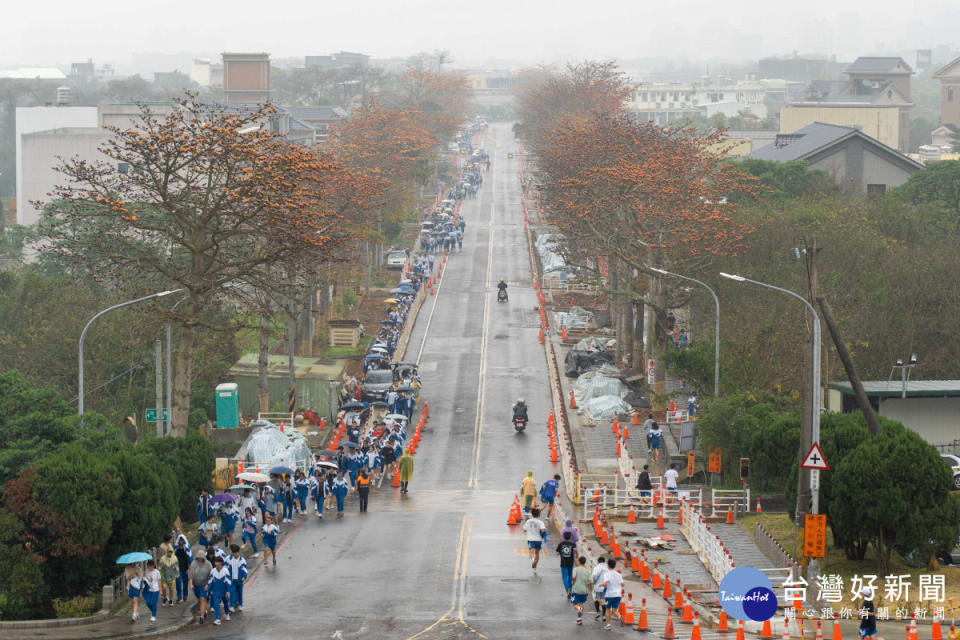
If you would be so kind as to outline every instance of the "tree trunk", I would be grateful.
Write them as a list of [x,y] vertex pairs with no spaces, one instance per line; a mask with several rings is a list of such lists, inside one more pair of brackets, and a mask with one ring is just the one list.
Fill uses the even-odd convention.
[[258,387],[259,409],[262,412],[269,412],[269,407],[268,362],[269,350],[269,340],[271,331],[270,316],[267,312],[261,313],[261,320],[259,332],[258,375]]
[[610,257],[608,271],[610,290],[610,316],[615,328],[615,361],[621,361],[623,354],[623,341],[622,337],[624,328],[623,323],[622,306],[618,289],[620,282],[619,274],[617,269],[615,260]]
[[[193,350],[195,346],[197,330],[196,326],[188,325],[180,329],[179,343],[176,364],[176,370],[173,382],[173,410],[171,436],[178,437],[186,437],[190,406],[192,383]],[[194,317],[197,305],[193,304],[191,309],[187,312],[187,317]]]
[[629,361],[629,366],[628,371],[633,369],[635,365],[634,340],[634,306],[630,298],[630,293],[632,290],[629,286],[629,279],[626,282],[629,291],[623,302],[623,310],[624,328],[622,332],[622,338],[624,343],[623,348],[624,359]]

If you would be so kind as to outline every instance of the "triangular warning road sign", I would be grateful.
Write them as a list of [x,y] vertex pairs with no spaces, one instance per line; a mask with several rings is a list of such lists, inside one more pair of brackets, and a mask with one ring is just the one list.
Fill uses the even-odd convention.
[[815,442],[811,447],[800,466],[801,468],[819,470],[829,470],[830,468],[825,459],[820,449],[819,444]]

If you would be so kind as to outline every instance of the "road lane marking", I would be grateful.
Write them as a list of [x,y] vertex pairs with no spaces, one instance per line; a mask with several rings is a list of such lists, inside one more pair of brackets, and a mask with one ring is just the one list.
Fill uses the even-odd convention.
[[[483,322],[481,336],[480,363],[473,452],[471,467],[471,476],[468,482],[468,487],[476,488],[478,484],[480,449],[482,437],[482,425],[483,409],[485,401],[485,388],[488,339],[490,311],[490,299],[491,275],[493,263],[493,242],[495,211],[495,197],[491,207],[488,231],[488,257],[486,269],[484,299]],[[491,180],[491,194],[495,196],[495,172]]]

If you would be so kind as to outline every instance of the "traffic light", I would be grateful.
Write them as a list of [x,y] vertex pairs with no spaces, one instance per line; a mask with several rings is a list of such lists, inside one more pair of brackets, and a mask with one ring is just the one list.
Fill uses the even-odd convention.
[[740,458],[740,478],[745,481],[749,476],[749,458]]

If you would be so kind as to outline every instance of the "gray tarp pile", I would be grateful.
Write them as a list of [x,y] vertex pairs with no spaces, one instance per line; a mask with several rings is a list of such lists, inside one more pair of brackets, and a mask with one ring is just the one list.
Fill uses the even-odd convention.
[[572,347],[571,349],[575,351],[605,351],[609,339],[604,339],[595,335],[585,337]]
[[293,428],[289,428],[282,432],[277,425],[265,420],[255,421],[252,425],[261,427],[251,435],[246,444],[246,461],[251,464],[257,464],[268,469],[275,466],[286,466],[294,468],[305,469],[309,466],[311,452],[304,437]]
[[617,413],[628,413],[632,408],[622,399],[630,393],[629,388],[617,377],[620,373],[618,369],[611,365],[603,365],[597,369],[583,373],[573,386],[574,397],[580,412],[584,414],[593,421],[606,420],[612,420]]
[[565,376],[575,378],[591,370],[596,369],[603,365],[612,363],[613,357],[609,351],[594,351],[572,350],[565,355]]
[[545,234],[538,236],[534,244],[535,249],[540,258],[544,273],[557,272],[561,272],[568,270],[564,258],[555,250],[564,240],[563,236],[555,234]]

